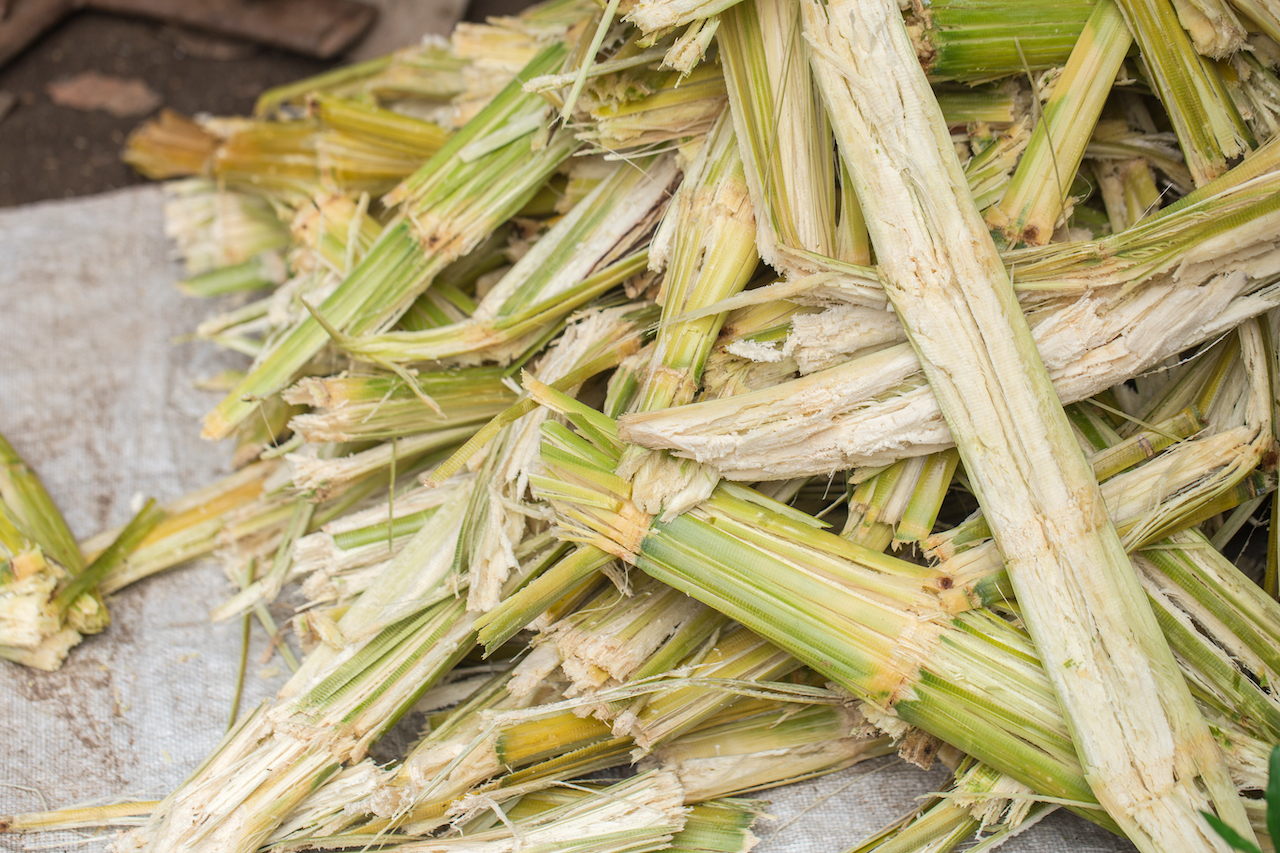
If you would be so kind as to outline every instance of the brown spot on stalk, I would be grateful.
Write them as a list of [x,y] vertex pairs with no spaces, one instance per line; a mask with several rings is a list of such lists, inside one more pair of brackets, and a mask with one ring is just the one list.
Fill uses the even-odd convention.
[[1264,470],[1269,471],[1275,470],[1279,459],[1275,441],[1269,441],[1266,446],[1261,455],[1261,466]]
[[942,741],[930,734],[914,728],[903,738],[898,751],[900,757],[924,770],[930,769],[942,745]]
[[912,2],[910,11],[905,15],[905,23],[908,34],[912,42],[918,61],[926,73],[930,72],[938,57],[938,52],[932,38],[933,23],[931,17],[931,12],[922,2]]

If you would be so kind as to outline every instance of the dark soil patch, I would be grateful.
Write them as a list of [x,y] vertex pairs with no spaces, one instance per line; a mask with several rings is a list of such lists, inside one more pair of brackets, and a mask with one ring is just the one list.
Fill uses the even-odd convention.
[[[164,106],[188,114],[202,111],[221,115],[247,114],[261,90],[323,71],[333,64],[280,51],[197,36],[157,23],[91,12],[77,13],[42,38],[0,72],[0,91],[16,95],[16,105],[0,122],[0,207],[45,199],[92,194],[145,181],[119,160],[126,135],[146,117],[117,118],[103,111],[85,111],[54,105],[46,91],[47,84],[87,71],[141,80],[163,97]],[[228,59],[207,57],[207,53],[233,57]]]

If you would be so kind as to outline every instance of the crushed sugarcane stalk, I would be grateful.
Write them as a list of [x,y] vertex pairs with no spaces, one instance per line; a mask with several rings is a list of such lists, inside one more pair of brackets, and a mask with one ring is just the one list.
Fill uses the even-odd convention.
[[1141,850],[1221,850],[1224,844],[1199,814],[1208,809],[1244,833],[1252,832],[1219,753],[1142,595],[1102,497],[1051,383],[998,253],[971,199],[944,124],[896,11],[889,3],[802,3],[814,72],[859,196],[883,283],[957,443],[957,448],[1007,567],[1021,610],[1075,739],[1086,780],[1109,814]]
[[[883,831],[838,842],[852,853],[993,849],[1061,808],[1160,853],[1230,849],[1204,813],[1244,838],[1273,844],[1265,808],[1269,746],[1280,739],[1280,630],[1274,524],[1254,578],[1226,556],[1275,515],[1280,237],[1280,20],[1265,3],[1167,0],[894,3],[890,0],[548,0],[521,13],[264,93],[252,118],[161,115],[129,137],[127,160],[167,184],[167,226],[187,267],[181,289],[212,307],[190,338],[242,354],[248,364],[207,383],[226,396],[204,421],[205,436],[234,443],[233,474],[79,543],[16,453],[0,442],[0,656],[52,669],[83,634],[107,626],[102,597],[194,558],[217,558],[238,591],[210,608],[213,619],[257,620],[294,674],[275,699],[238,715],[209,760],[163,801],[0,817],[0,832],[124,826],[117,852],[304,850],[751,850],[761,804],[737,797],[879,759],[952,768],[947,788]],[[370,749],[421,719],[391,763],[374,763]]]

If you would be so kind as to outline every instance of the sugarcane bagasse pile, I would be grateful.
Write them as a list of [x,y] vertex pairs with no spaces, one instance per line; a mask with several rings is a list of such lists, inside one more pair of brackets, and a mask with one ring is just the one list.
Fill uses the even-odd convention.
[[[11,830],[126,824],[115,850],[748,851],[762,804],[741,795],[890,754],[954,769],[952,787],[873,839],[847,839],[855,851],[985,849],[1061,807],[1162,853],[1231,850],[1214,824],[1271,849],[1265,806],[1269,751],[1280,739],[1280,628],[1275,541],[1252,576],[1224,556],[1229,541],[1275,514],[1277,340],[1280,297],[1280,6],[1261,0],[946,0],[902,5],[887,0],[551,0],[525,13],[263,94],[253,118],[160,117],[130,138],[129,162],[168,183],[168,224],[191,274],[181,287],[216,306],[196,335],[250,357],[243,373],[211,379],[226,395],[202,423],[206,438],[235,442],[235,474],[85,543],[75,542],[32,473],[4,443],[0,652],[15,662],[55,669],[81,636],[107,626],[106,594],[185,560],[217,554],[239,591],[213,613],[295,635],[307,652],[274,702],[239,715],[208,762],[163,802],[10,817]],[[403,760],[380,767],[366,752],[412,708],[430,724]],[[302,602],[288,626],[274,625],[266,606],[285,593]]]

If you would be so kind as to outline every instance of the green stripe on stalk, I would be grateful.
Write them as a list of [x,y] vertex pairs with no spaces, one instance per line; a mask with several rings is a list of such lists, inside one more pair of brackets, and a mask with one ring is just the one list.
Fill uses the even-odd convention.
[[1119,9],[1112,0],[1100,0],[1088,19],[1045,106],[1010,183],[1000,201],[985,212],[986,223],[1008,244],[1041,245],[1048,242],[1065,210],[1069,190],[1112,85],[1132,41]]
[[199,297],[221,296],[233,293],[249,292],[273,287],[278,283],[276,273],[262,257],[256,257],[240,263],[217,268],[181,281],[177,286],[185,295]]
[[670,849],[678,852],[685,851],[692,853],[745,853],[757,843],[757,838],[749,831],[752,824],[763,814],[764,802],[736,799],[719,799],[693,806],[689,811],[684,828],[672,838]]
[[980,122],[990,125],[1005,126],[1012,124],[1025,115],[1027,94],[1016,84],[1007,82],[975,86],[948,84],[934,85],[934,91],[948,126],[966,126]]
[[1195,408],[1189,408],[1170,419],[1133,435],[1090,457],[1090,462],[1099,481],[1104,481],[1153,457],[1178,442],[1189,438],[1202,430],[1207,425]]
[[918,57],[931,80],[983,81],[1049,68],[1065,62],[1095,4],[1090,0],[1044,0],[1010,3],[1005,0],[935,0],[922,8],[922,16],[908,15],[907,24]]
[[425,521],[439,508],[434,507],[416,512],[396,517],[392,521],[379,523],[363,528],[333,534],[334,544],[341,550],[349,550],[385,541],[389,538],[393,540],[416,533]]
[[[467,460],[496,436],[505,427],[537,408],[537,402],[531,397],[527,397],[495,417],[472,437],[454,454],[434,471],[426,481],[430,485],[438,485],[461,469]],[[632,351],[626,342],[621,342],[607,353],[591,359],[551,384],[556,390],[565,391],[605,371],[617,366],[622,359]]]
[[894,545],[912,542],[919,542],[929,535],[936,521],[946,494],[952,481],[959,459],[958,452],[953,449],[930,454],[926,457],[914,491],[894,533]]
[[1227,171],[1231,161],[1244,155],[1256,144],[1236,109],[1216,67],[1197,53],[1170,0],[1117,0],[1150,73],[1152,85],[1169,115],[1196,185],[1201,186]]
[[13,521],[45,554],[59,563],[74,577],[85,568],[85,559],[74,535],[35,471],[31,469],[4,436],[0,434],[0,497],[7,505]]
[[99,583],[126,559],[166,516],[153,497],[124,528],[116,539],[64,587],[58,593],[52,601],[53,608],[64,614],[81,595],[94,591]]
[[1169,536],[1168,543],[1174,547],[1162,544],[1143,551],[1142,555],[1233,634],[1274,673],[1280,673],[1280,613],[1275,601],[1259,593],[1221,554],[1211,547],[1202,534],[1189,530]]

